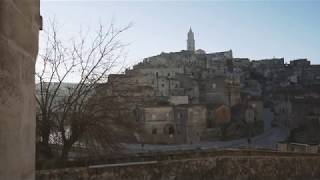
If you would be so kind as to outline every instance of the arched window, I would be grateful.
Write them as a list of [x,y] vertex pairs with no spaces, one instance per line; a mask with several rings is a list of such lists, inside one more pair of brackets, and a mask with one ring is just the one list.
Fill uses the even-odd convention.
[[152,131],[153,136],[154,135],[157,134],[157,128],[153,128]]
[[174,135],[175,134],[175,130],[173,126],[174,125],[168,124],[164,127],[163,132],[165,133],[163,134],[170,135]]
[[169,135],[173,135],[174,133],[175,132],[173,127],[171,125],[169,128]]

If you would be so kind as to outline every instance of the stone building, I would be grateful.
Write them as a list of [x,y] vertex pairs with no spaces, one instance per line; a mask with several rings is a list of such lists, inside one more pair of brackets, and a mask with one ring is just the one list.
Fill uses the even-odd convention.
[[195,51],[195,46],[194,33],[192,31],[191,26],[190,29],[188,33],[187,46],[187,50],[190,51]]
[[0,3],[0,91],[0,168],[0,180],[35,180],[35,103],[34,94],[35,84],[34,75],[35,63],[38,51],[38,35],[41,28],[40,5],[40,0],[1,0]]
[[[148,85],[153,88],[154,96],[168,97],[173,96],[188,96],[188,100],[191,104],[198,103],[229,103],[234,104],[241,99],[239,99],[240,92],[239,90],[240,80],[231,71],[228,63],[232,58],[232,52],[228,51],[219,53],[207,54],[198,54],[188,51],[180,51],[182,52],[167,53],[163,53],[157,56],[146,58],[143,62],[136,65],[131,70],[127,70],[123,77],[128,79],[134,76],[136,77],[140,74],[139,82],[135,81],[140,85],[140,81],[148,82]],[[232,99],[231,102],[227,99]]]
[[145,132],[143,141],[146,143],[170,144],[189,143],[195,143],[200,141],[203,133],[207,129],[206,118],[206,107],[202,105],[179,105],[175,106],[162,106],[146,107],[141,109],[142,115],[139,121],[145,129]]
[[[240,103],[240,76],[233,72],[232,60],[233,58],[232,50],[228,51],[215,53],[206,53],[203,49],[195,50],[195,44],[194,35],[190,27],[188,34],[187,47],[187,51],[164,53],[152,57],[146,58],[141,62],[126,70],[124,74],[113,74],[109,76],[108,82],[105,86],[105,94],[111,99],[116,99],[122,103],[127,112],[137,113],[142,115],[132,119],[139,119],[140,125],[145,128],[147,134],[144,139],[146,142],[161,143],[191,143],[199,141],[206,128],[211,128],[213,125],[217,127],[230,121],[230,112],[229,107],[234,105]],[[174,129],[174,133],[163,134],[165,125],[170,131]],[[203,110],[198,115],[194,115],[199,108]],[[187,115],[181,115],[185,118],[176,115],[181,113]],[[154,120],[154,116],[163,120]],[[220,113],[227,117],[217,116]],[[202,118],[195,121],[195,117]],[[221,107],[219,113],[216,109]],[[201,121],[201,125],[197,124]],[[168,124],[171,124],[170,129]]]
[[311,65],[310,61],[309,61],[306,59],[295,59],[297,60],[292,60],[288,66],[286,66],[286,70],[288,73],[290,79],[290,83],[305,85],[320,84],[320,66],[318,65]]

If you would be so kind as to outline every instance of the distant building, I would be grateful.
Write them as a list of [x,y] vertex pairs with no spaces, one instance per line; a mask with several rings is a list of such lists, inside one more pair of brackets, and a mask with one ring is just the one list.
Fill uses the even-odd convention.
[[162,106],[148,107],[142,108],[142,115],[139,121],[145,129],[144,140],[142,140],[146,143],[174,144],[185,143],[195,143],[200,141],[202,133],[206,130],[206,107],[202,105],[180,105],[178,106]]
[[280,142],[278,143],[277,144],[277,150],[283,152],[290,152],[307,153],[318,153],[319,151],[319,144],[311,144],[293,143]]
[[191,26],[190,29],[188,33],[187,46],[187,50],[190,51],[194,52],[195,50],[195,46],[194,33],[192,31]]

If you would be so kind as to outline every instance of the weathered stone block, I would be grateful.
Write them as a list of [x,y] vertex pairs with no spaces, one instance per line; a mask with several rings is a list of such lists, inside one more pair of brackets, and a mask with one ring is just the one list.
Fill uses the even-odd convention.
[[[10,1],[0,1],[0,20],[1,24],[0,29],[0,34],[11,40],[19,46],[23,50],[33,57],[37,56],[38,46],[38,40],[39,22],[40,16],[38,12],[38,20],[36,21],[27,17],[29,16],[27,15],[34,16],[31,12],[28,12],[32,14],[22,14],[22,10],[18,8],[17,4],[25,3],[21,0],[20,3],[13,3]],[[30,3],[25,5],[31,6],[31,1]],[[26,9],[29,6],[25,6]],[[20,4],[21,8],[23,8]],[[31,0],[26,0],[29,1]]]
[[35,87],[34,82],[34,69],[36,57],[38,49],[38,35],[39,27],[38,23],[40,15],[39,12],[39,0],[2,0],[0,3],[0,180],[34,180],[35,162],[35,104],[34,93]]
[[74,179],[93,180],[139,180],[143,179],[148,180],[168,180],[172,179],[179,180],[203,180],[207,179],[214,180],[228,180],[232,179],[243,180],[251,179],[260,180],[277,180],[290,179],[295,180],[301,179],[316,180],[320,178],[320,156],[313,154],[290,154],[271,152],[265,154],[262,152],[252,152],[252,154],[241,151],[229,153],[222,150],[219,156],[209,153],[202,153],[202,155],[193,154],[185,155],[186,157],[180,160],[178,155],[173,155],[171,160],[158,161],[157,163],[147,164],[124,165],[111,167],[97,168],[85,169],[87,168],[73,168],[58,170],[39,171],[37,174],[37,180],[55,180],[55,177],[60,177],[60,180]]

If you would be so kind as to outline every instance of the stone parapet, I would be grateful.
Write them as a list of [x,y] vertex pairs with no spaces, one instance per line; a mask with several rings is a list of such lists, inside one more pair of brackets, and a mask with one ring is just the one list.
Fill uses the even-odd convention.
[[191,180],[215,179],[224,180],[235,179],[242,180],[249,179],[262,180],[271,179],[275,180],[292,179],[306,179],[313,180],[320,178],[320,156],[316,154],[290,153],[268,152],[240,151],[219,151],[220,156],[215,156],[208,152],[203,154],[194,152],[194,158],[190,154],[183,158],[175,157],[177,155],[172,155],[166,160],[154,160],[139,162],[132,162],[113,164],[89,166],[84,168],[72,168],[56,170],[45,170],[37,172],[37,180],[108,180],[168,180],[172,179]]

